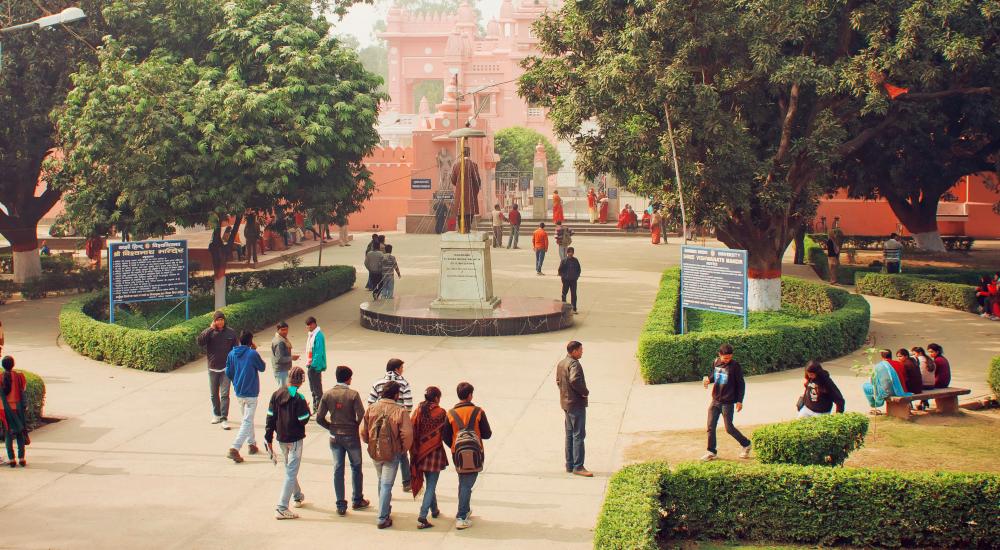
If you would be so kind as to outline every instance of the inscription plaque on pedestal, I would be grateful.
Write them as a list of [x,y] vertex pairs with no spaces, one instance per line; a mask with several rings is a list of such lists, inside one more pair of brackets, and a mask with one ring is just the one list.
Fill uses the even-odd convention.
[[491,236],[481,232],[475,231],[467,234],[452,232],[443,234],[441,240],[441,259],[438,298],[431,303],[432,309],[494,309],[501,301],[493,295],[490,255]]

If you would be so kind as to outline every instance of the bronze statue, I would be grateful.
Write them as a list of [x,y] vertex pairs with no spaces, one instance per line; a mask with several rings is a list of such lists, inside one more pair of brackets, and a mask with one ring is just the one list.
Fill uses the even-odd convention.
[[479,214],[479,206],[478,196],[481,186],[481,181],[477,164],[470,157],[470,149],[466,146],[463,151],[464,165],[464,190],[463,188],[462,171],[463,159],[455,163],[451,175],[451,182],[455,190],[454,210],[456,217],[464,215],[463,223],[459,225],[458,230],[463,233],[469,233],[472,229],[473,217]]

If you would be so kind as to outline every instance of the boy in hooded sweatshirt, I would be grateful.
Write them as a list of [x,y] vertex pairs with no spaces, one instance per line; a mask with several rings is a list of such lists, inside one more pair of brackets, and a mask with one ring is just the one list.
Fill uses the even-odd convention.
[[309,405],[299,389],[305,380],[305,371],[300,367],[294,367],[290,370],[287,387],[280,388],[272,394],[267,414],[265,437],[267,448],[273,459],[274,455],[272,440],[276,433],[279,446],[282,452],[286,472],[286,476],[275,512],[275,518],[279,520],[299,518],[288,509],[289,501],[293,499],[293,507],[301,507],[304,502],[304,495],[297,480],[297,476],[301,461],[306,426],[310,416]]
[[256,346],[253,342],[253,333],[244,330],[240,335],[240,345],[232,349],[227,356],[225,371],[227,378],[232,381],[233,386],[241,412],[241,423],[240,428],[227,456],[236,463],[244,462],[240,452],[244,442],[249,444],[248,451],[251,456],[259,452],[256,442],[253,425],[255,412],[259,395],[259,373],[265,370],[264,361],[256,350]]

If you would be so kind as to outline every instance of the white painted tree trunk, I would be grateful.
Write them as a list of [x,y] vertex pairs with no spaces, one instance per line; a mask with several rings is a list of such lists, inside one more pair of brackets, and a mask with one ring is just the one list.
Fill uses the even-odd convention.
[[226,276],[224,275],[220,278],[214,279],[214,301],[216,310],[223,309],[226,305]]
[[39,251],[37,248],[29,251],[14,251],[12,254],[14,282],[20,284],[30,279],[41,276],[41,265],[40,260]]
[[780,310],[781,306],[781,278],[776,278],[764,279],[748,278],[748,309],[751,311],[773,311]]
[[933,252],[942,252],[946,250],[939,231],[935,230],[933,231],[917,233],[913,235],[918,249]]

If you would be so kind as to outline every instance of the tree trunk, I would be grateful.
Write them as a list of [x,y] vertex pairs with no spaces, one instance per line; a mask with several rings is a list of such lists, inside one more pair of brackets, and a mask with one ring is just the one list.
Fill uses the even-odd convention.
[[42,275],[39,251],[37,247],[28,251],[14,250],[12,255],[13,263],[13,279],[15,283],[20,284]]
[[223,271],[223,275],[214,277],[214,301],[215,309],[219,310],[226,307],[226,276]]
[[937,227],[937,210],[941,194],[929,193],[925,189],[921,197],[914,202],[901,197],[889,196],[885,197],[893,212],[907,230],[914,236],[918,249],[935,252],[944,252],[945,248]]
[[751,311],[776,311],[781,309],[781,254],[777,252],[766,250],[770,247],[762,247],[749,251],[747,308]]
[[14,282],[20,284],[30,279],[41,276],[41,267],[37,235],[37,219],[33,223],[18,217],[9,219],[14,227],[0,230],[4,236],[11,244],[12,250]]
[[213,267],[215,308],[220,309],[226,306],[226,278],[228,259],[241,224],[242,216],[237,216],[228,241],[223,241],[221,235],[221,222],[217,223],[214,228],[208,249],[212,259]]

